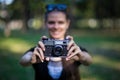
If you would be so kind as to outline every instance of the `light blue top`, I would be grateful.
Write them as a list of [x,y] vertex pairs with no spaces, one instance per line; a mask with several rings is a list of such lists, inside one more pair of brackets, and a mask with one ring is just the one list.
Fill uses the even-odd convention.
[[62,63],[61,61],[55,62],[56,61],[51,61],[49,62],[47,67],[48,67],[49,74],[54,80],[55,78],[55,80],[60,78],[63,68]]

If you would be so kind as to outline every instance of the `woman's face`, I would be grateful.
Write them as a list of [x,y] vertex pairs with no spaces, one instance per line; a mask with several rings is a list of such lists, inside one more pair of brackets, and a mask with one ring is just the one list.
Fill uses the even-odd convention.
[[62,12],[56,11],[51,12],[49,13],[46,21],[46,25],[48,29],[50,37],[56,39],[63,40],[66,32],[69,26],[70,21],[66,19],[66,15]]

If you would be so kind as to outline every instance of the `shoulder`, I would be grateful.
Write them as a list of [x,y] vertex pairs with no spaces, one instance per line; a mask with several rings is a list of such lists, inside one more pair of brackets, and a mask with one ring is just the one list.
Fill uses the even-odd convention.
[[82,51],[88,52],[86,48],[79,46],[79,47],[81,50]]
[[33,48],[28,49],[25,53],[29,52],[33,52],[35,48],[36,47],[31,47]]

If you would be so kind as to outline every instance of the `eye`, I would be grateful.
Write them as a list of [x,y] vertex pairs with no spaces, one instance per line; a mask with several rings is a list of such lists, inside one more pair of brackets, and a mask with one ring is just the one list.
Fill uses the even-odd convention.
[[64,24],[64,21],[59,21],[58,23],[60,24]]
[[55,22],[53,21],[48,21],[48,24],[55,24]]

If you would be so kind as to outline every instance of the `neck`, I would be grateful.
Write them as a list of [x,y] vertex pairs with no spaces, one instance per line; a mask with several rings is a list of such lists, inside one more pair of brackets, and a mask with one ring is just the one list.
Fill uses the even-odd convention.
[[66,39],[65,38],[65,37],[58,38],[54,38],[50,36],[51,39],[62,40]]

